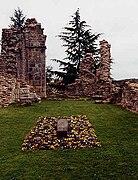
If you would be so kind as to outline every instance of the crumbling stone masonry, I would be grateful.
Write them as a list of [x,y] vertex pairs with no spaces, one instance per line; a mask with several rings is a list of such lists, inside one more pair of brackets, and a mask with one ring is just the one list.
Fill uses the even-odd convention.
[[26,105],[30,104],[35,101],[40,101],[40,99],[34,91],[34,88],[29,85],[25,84],[27,83],[14,77],[10,74],[0,73],[0,107],[7,107],[9,104],[17,102],[20,102],[21,105]]
[[138,113],[138,83],[134,83],[126,82],[123,88],[122,95],[122,99],[120,105],[121,105],[125,108],[127,109]]
[[[46,37],[43,33],[43,28],[41,28],[41,24],[34,19],[27,19],[25,24],[24,31],[17,28],[2,29],[2,42],[0,58],[0,107],[6,107],[10,104],[15,102],[19,102],[23,105],[27,105],[34,101],[40,101],[40,98],[46,97],[45,58],[45,51],[46,47],[45,45]],[[99,68],[95,73],[94,66],[94,59],[92,53],[87,53],[80,63],[80,71],[79,78],[72,84],[68,85],[65,91],[65,97],[85,96],[94,98],[97,102],[106,103],[110,102],[119,104],[126,108],[130,110],[138,113],[138,83],[132,83],[128,82],[122,87],[117,86],[113,84],[110,75],[110,62],[111,64],[110,47],[111,47],[107,41],[103,40],[104,41],[100,41],[100,57],[101,63]]]
[[68,85],[68,87],[66,89],[65,93],[69,96],[89,96],[93,95],[93,94],[95,91],[95,75],[93,71],[94,69],[94,61],[93,57],[91,53],[87,53],[85,57],[83,59],[80,64],[80,70],[79,79],[77,79],[76,78],[75,83]]
[[24,30],[22,32],[19,28],[2,29],[2,45],[1,49],[0,66],[0,72],[7,74],[9,74],[18,79],[24,80],[27,84],[33,86],[36,92],[40,97],[45,97],[46,95],[45,68],[45,51],[46,47],[45,45],[46,37],[43,33],[43,28],[41,28],[41,24],[39,23],[34,19],[27,19],[26,21]]
[[96,72],[96,96],[102,97],[100,98],[104,101],[102,102],[110,102],[113,91],[112,81],[110,77],[111,60],[110,50],[111,46],[107,41],[103,40],[104,41],[100,41],[100,47],[101,63],[99,68]]
[[26,71],[25,75],[26,74],[25,80],[29,83],[29,85],[33,86],[37,94],[41,97],[45,97],[46,95],[46,87],[45,68],[45,51],[46,47],[45,45],[46,37],[47,36],[43,35],[43,29],[41,28],[41,24],[39,23],[34,19],[28,19],[25,24],[25,31],[24,35],[25,39],[25,55],[27,63]]
[[80,64],[80,71],[79,78],[72,84],[67,86],[66,93],[68,96],[74,95],[79,96],[90,96],[94,98],[97,98],[105,102],[106,100],[110,101],[111,96],[112,92],[112,82],[110,76],[110,64],[111,60],[110,53],[110,46],[107,41],[104,40],[100,42],[100,48],[101,60],[101,64],[99,68],[96,72],[96,75],[94,72],[94,61],[93,57],[91,53],[87,53],[85,57],[82,60]]
[[15,98],[16,94],[15,96],[16,92],[15,93],[16,86],[16,78],[15,78],[11,75],[7,74],[6,76],[1,73],[0,74],[0,107],[6,107],[10,104],[14,102],[16,97]]
[[100,47],[101,63],[100,68],[98,69],[96,73],[97,78],[97,82],[99,80],[109,81],[110,77],[110,69],[111,65],[110,67],[111,59],[110,50],[111,46],[107,41],[103,40],[104,41],[100,41]]
[[24,39],[23,34],[20,29],[16,28],[12,28],[8,29],[2,29],[2,38],[1,55],[1,61],[0,63],[2,68],[0,71],[2,71],[8,74],[10,74],[14,77],[16,78],[23,79],[25,74],[26,73],[23,73],[25,70],[26,59],[22,57],[24,53],[24,50],[25,46],[23,46]]

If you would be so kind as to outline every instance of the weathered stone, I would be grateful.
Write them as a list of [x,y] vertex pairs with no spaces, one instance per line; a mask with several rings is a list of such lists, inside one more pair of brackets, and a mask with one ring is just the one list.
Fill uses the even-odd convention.
[[67,119],[58,119],[57,124],[57,137],[67,137],[68,127],[68,123]]
[[110,65],[111,61],[110,48],[111,46],[107,41],[103,40],[104,41],[100,41],[100,49],[101,61],[99,69],[97,69],[96,74],[96,91],[95,95],[99,95],[103,97],[103,103],[109,103],[112,96],[113,89],[112,82],[110,76]]
[[33,86],[36,92],[40,97],[45,97],[46,95],[45,68],[45,51],[46,47],[45,45],[46,37],[43,33],[43,28],[41,28],[41,24],[39,23],[33,18],[34,19],[27,19],[26,21],[24,30],[22,32],[20,29],[16,28],[2,29],[2,43],[0,61],[0,72],[3,72],[9,74],[18,79],[20,79],[24,81],[29,85]]
[[[36,101],[41,98],[46,97],[45,64],[45,51],[46,47],[45,45],[46,37],[43,33],[43,28],[41,28],[41,24],[39,23],[34,19],[26,19],[25,27],[23,31],[17,28],[12,28],[2,29],[2,42],[0,58],[0,77],[1,75],[0,98],[1,98],[0,105],[2,107],[8,106],[10,103],[18,101],[23,102],[31,102],[35,99]],[[33,88],[33,92],[31,92],[31,88]],[[25,85],[23,88],[23,84]]]
[[138,83],[134,83],[126,82],[123,88],[122,93],[122,99],[120,104],[127,109],[138,113]]
[[94,86],[95,81],[94,66],[94,61],[93,57],[91,53],[87,53],[85,57],[84,57],[80,63],[80,70],[79,79],[76,79],[74,84],[68,85],[65,91],[66,95],[71,96],[69,95],[76,96],[89,96],[93,95],[93,94],[95,91],[95,84]]
[[100,42],[100,47],[101,63],[100,68],[97,70],[96,75],[98,81],[102,80],[103,81],[109,81],[110,79],[110,67],[111,59],[110,50],[111,46],[107,41],[103,40],[101,41]]
[[10,104],[14,102],[16,97],[16,92],[15,90],[16,86],[16,79],[12,76],[11,75],[3,76],[2,72],[1,74],[0,72],[0,107],[6,107]]
[[7,107],[9,104],[17,102],[20,102],[22,106],[23,105],[28,104],[28,105],[32,103],[32,102],[41,101],[41,98],[37,96],[35,92],[33,87],[26,84],[26,82],[21,81],[9,74],[4,73],[0,73],[0,107]]
[[26,71],[26,81],[32,86],[33,86],[37,94],[41,97],[45,97],[46,95],[46,84],[45,79],[46,81],[45,74],[45,51],[46,47],[45,45],[46,37],[47,36],[43,35],[43,28],[41,28],[41,24],[39,23],[33,18],[34,19],[27,19],[25,25],[25,31],[24,35],[25,39],[25,54],[26,58],[28,61],[28,65]]
[[[100,52],[101,56],[100,60],[101,64],[99,68],[99,69],[96,70],[96,74],[95,72],[94,63],[94,59],[91,53],[87,53],[80,63],[80,67],[79,78],[72,84],[67,86],[65,93],[69,96],[71,95],[74,96],[74,95],[79,96],[89,96],[93,98],[94,99],[100,100],[99,102],[103,103],[107,103],[110,102],[112,91],[112,82],[110,76],[110,64],[111,60],[110,53],[110,46],[107,41],[104,40],[100,42]],[[100,96],[101,98],[102,96],[102,100],[96,98]],[[103,102],[100,101],[104,100],[103,101]]]
[[[35,101],[40,101],[42,97],[46,97],[45,64],[45,45],[46,37],[43,33],[43,28],[41,28],[41,24],[36,21],[33,17],[32,19],[27,19],[25,23],[25,27],[23,31],[17,28],[10,28],[2,29],[2,42],[0,58],[0,107],[6,107],[10,104],[15,102],[19,102],[23,105],[28,105]],[[63,90],[59,93],[57,91],[58,97],[70,97],[68,98],[75,97],[86,96],[95,99],[97,103],[118,103],[124,107],[132,111],[138,112],[138,92],[137,83],[127,83],[121,87],[114,85],[110,77],[110,68],[111,58],[110,51],[111,45],[107,41],[103,40],[104,41],[100,41],[100,66],[95,72],[93,55],[91,53],[87,53],[80,63],[80,69],[79,78],[75,80],[73,84],[68,85],[63,96]]]

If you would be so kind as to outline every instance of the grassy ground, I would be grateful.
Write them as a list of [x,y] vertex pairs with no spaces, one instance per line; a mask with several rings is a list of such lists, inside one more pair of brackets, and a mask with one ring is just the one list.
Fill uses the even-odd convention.
[[[115,105],[109,105],[95,104],[90,101],[69,101],[44,101],[40,104],[36,104],[29,107],[21,107],[16,105],[8,107],[0,110],[0,179],[3,180],[59,180],[63,179],[66,180],[76,180],[81,179],[85,180],[102,179],[127,179],[138,179],[137,170],[137,141],[138,139],[136,135],[138,118],[138,115],[127,111],[120,107]],[[52,116],[65,115],[80,115],[78,114],[86,115],[93,125],[97,135],[102,144],[102,148],[92,149],[64,150],[34,151],[22,151],[21,148],[22,143],[25,136],[28,132],[35,124],[38,117],[44,115]]]

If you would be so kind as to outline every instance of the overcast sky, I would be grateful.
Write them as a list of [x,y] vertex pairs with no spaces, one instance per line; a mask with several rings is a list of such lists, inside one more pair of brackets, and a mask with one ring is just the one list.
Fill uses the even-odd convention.
[[47,53],[47,65],[52,64],[56,69],[57,67],[50,59],[54,58],[61,59],[65,57],[64,50],[62,46],[62,42],[56,36],[62,31],[62,27],[66,26],[69,21],[77,9],[80,8],[81,20],[85,20],[87,24],[91,26],[93,33],[103,33],[99,40],[106,39],[111,45],[111,55],[113,59],[114,63],[112,66],[112,77],[115,79],[134,78],[138,78],[138,20],[138,0],[0,0],[0,35],[2,28],[7,28],[10,23],[10,19],[9,17],[13,15],[14,9],[17,9],[18,6],[28,18],[35,18],[42,26],[45,29],[44,32],[47,36],[46,47],[47,45],[46,55]]

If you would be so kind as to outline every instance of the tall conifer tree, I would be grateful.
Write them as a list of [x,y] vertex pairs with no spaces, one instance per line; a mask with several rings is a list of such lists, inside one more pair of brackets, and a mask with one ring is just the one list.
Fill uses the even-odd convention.
[[[86,24],[86,21],[82,21],[80,17],[80,13],[78,8],[77,11],[71,16],[72,18],[73,19],[69,21],[68,25],[63,28],[63,30],[58,36],[63,42],[63,46],[66,48],[65,53],[66,53],[66,57],[62,60],[55,60],[63,66],[62,70],[66,72],[67,73],[60,73],[61,78],[63,74],[63,81],[66,79],[66,84],[74,82],[75,79],[79,73],[79,70],[80,62],[83,57],[87,52],[92,53],[97,57],[96,54],[98,53],[97,42],[96,42],[99,37],[101,34],[100,33],[94,34],[91,31],[91,30],[90,26]],[[95,60],[95,69],[99,63],[99,62],[96,57]],[[57,75],[59,76],[58,72],[56,70]],[[69,78],[70,76],[71,74],[71,78]],[[68,78],[69,80],[68,82],[67,80]],[[67,74],[67,78],[66,76]]]

